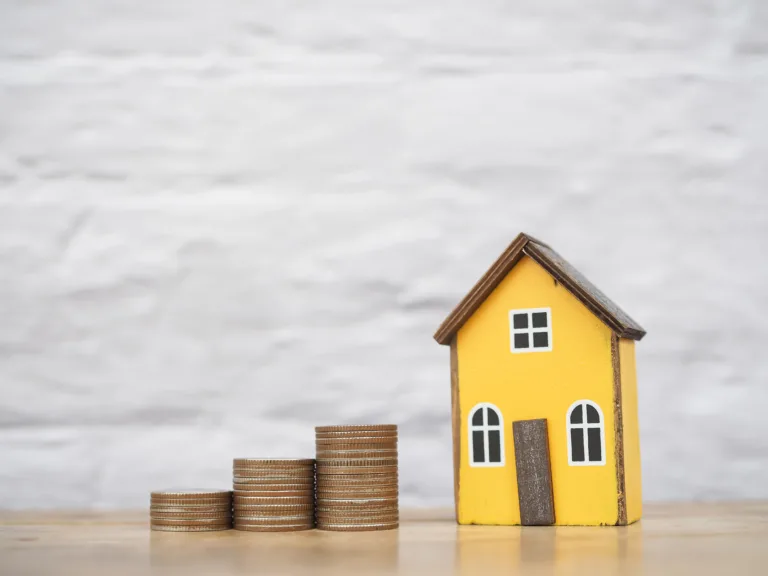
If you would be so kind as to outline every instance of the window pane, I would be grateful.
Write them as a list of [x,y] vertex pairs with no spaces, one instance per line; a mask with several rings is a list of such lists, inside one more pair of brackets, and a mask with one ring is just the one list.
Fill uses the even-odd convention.
[[528,328],[528,313],[523,313],[521,314],[513,314],[513,327],[516,329],[523,329]]
[[489,438],[489,462],[497,463],[501,463],[501,449],[500,430],[492,430],[488,432]]
[[514,334],[514,349],[525,349],[529,348],[529,335],[526,333],[519,334]]
[[533,328],[547,328],[547,312],[537,312],[532,314],[532,324]]
[[538,332],[533,334],[533,342],[534,348],[546,348],[549,346],[548,337],[548,332]]
[[578,404],[572,411],[570,417],[570,423],[575,424],[579,424],[583,423],[582,404]]
[[587,415],[587,423],[600,423],[600,417],[598,412],[595,407],[590,405],[586,405]]
[[495,410],[491,409],[493,408],[488,408],[487,411],[488,411],[488,415],[487,417],[488,421],[488,425],[499,425],[499,419],[498,415]]
[[484,409],[482,408],[478,408],[475,412],[472,418],[472,425],[476,425],[479,426],[483,425],[483,415]]
[[585,461],[584,448],[584,430],[581,428],[572,428],[570,431],[571,439],[572,461],[577,462],[581,462]]
[[602,450],[600,434],[600,428],[588,428],[588,442],[589,460],[592,462],[598,462],[602,460]]
[[484,440],[482,431],[472,431],[473,453],[473,461],[476,463],[481,463],[485,462]]

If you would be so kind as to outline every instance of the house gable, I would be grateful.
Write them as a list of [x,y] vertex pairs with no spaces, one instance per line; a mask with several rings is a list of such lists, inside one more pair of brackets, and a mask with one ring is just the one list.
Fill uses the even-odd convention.
[[528,235],[521,233],[516,238],[440,326],[434,336],[438,343],[448,345],[454,336],[479,308],[524,256],[530,257],[546,270],[578,299],[598,318],[620,337],[639,340],[646,334],[643,328],[556,252],[552,248]]

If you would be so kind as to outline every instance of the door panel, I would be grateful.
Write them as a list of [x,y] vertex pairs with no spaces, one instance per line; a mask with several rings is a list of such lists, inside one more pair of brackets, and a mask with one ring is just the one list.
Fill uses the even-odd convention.
[[555,523],[551,469],[548,440],[547,423],[546,418],[513,422],[513,430],[518,490],[518,495],[522,525],[550,525]]

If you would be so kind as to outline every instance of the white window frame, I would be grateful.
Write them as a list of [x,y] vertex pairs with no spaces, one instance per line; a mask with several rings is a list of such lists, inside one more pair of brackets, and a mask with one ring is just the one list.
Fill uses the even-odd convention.
[[[505,449],[504,422],[501,410],[493,404],[485,402],[476,404],[470,412],[468,419],[468,427],[469,463],[470,467],[505,467]],[[489,462],[489,432],[493,430],[498,430],[500,440],[500,462]],[[473,432],[482,430],[483,434],[485,462],[474,462],[474,453]],[[485,411],[482,425],[472,425],[472,419],[476,412],[481,409]],[[499,425],[488,425],[488,409],[493,409],[498,416],[499,420]]]
[[[602,411],[598,404],[590,400],[584,399],[574,402],[568,409],[566,415],[567,445],[568,453],[568,464],[571,466],[604,466],[606,462],[605,423],[605,419]],[[589,461],[588,433],[588,429],[600,428],[601,456],[601,461]],[[583,437],[585,461],[573,461],[571,434],[571,429],[578,428],[584,430]],[[588,423],[586,406],[593,406],[597,411],[600,419],[600,423]],[[583,420],[581,424],[576,423],[572,424],[570,418],[573,411],[577,406],[583,406],[582,419]]]
[[[521,353],[548,352],[552,351],[553,346],[552,329],[552,319],[551,308],[533,308],[531,309],[518,309],[509,311],[510,347],[511,352],[517,354]],[[548,336],[548,347],[544,348],[533,348],[533,333],[547,332]],[[532,323],[532,313],[546,312],[547,318],[547,328],[533,328]],[[515,334],[520,334],[525,332],[529,337],[529,348],[516,349],[514,343]],[[528,314],[528,328],[514,329],[514,315],[521,314]]]

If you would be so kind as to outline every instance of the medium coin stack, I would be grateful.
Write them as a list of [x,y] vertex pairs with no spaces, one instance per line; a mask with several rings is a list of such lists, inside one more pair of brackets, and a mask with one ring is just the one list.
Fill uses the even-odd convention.
[[316,462],[317,474],[316,519],[318,529],[338,531],[361,531],[394,529],[399,526],[398,489],[397,425],[348,425],[316,427]]
[[234,527],[238,530],[261,532],[276,532],[306,530],[314,528],[314,509],[315,463],[314,459],[260,459],[240,458],[233,461],[234,483]]
[[150,502],[150,526],[153,531],[194,532],[224,530],[232,528],[232,492],[223,490],[170,490],[152,492]]

